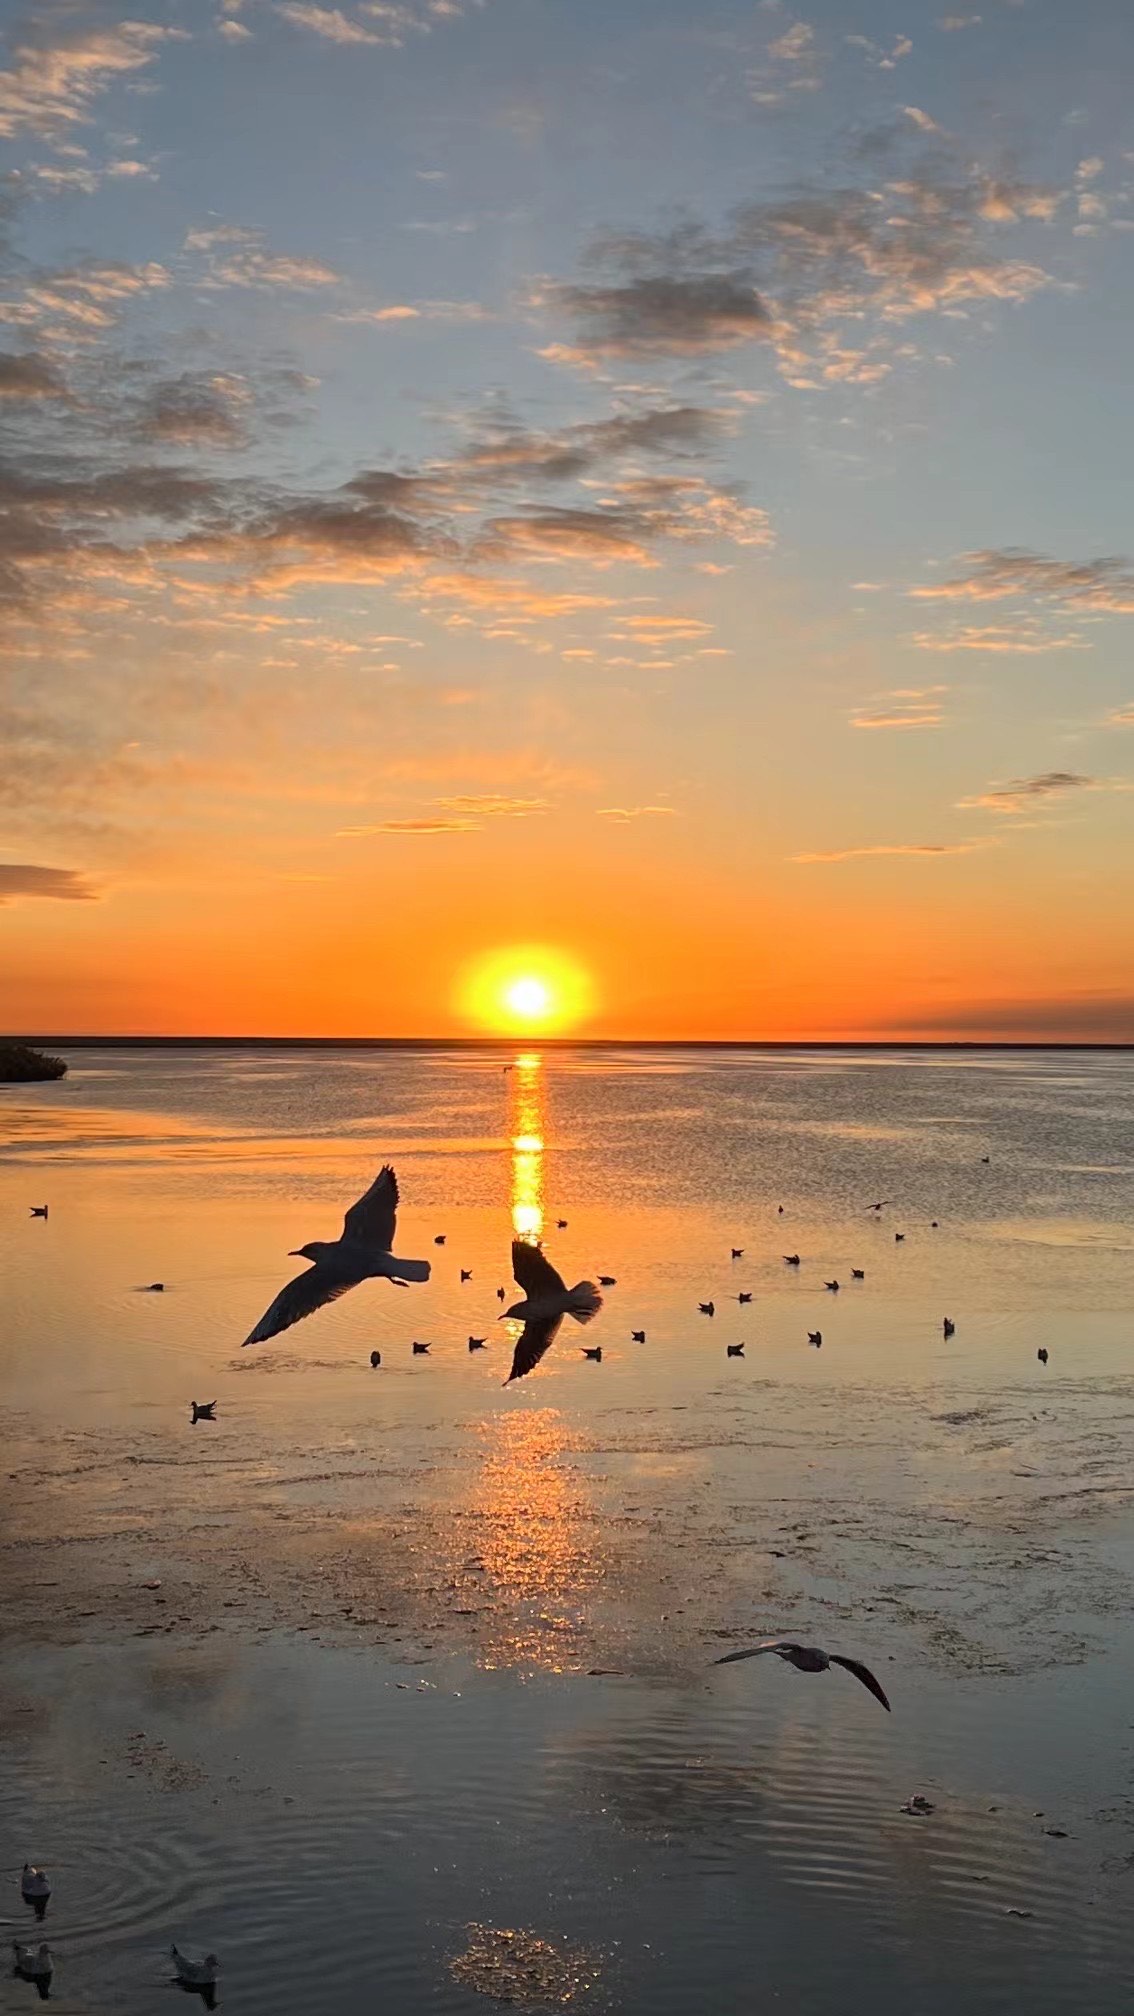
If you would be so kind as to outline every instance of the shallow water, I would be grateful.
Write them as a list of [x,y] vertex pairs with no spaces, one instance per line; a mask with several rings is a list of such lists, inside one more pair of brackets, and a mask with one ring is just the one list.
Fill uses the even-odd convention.
[[[1134,1060],[1120,1053],[602,1052],[440,1052],[78,1051],[62,1084],[0,1090],[0,1353],[7,1412],[0,1812],[14,1919],[25,1854],[57,1872],[48,1921],[61,2009],[152,2008],[169,1937],[221,1953],[221,2006],[466,2011],[498,2000],[639,2012],[744,2007],[758,1994],[828,2015],[871,1995],[883,2008],[1125,2011],[1134,1967],[1134,1813],[1128,1676],[1134,1488]],[[287,1249],[337,1232],[341,1211],[388,1156],[403,1186],[397,1250],[434,1263],[427,1288],[366,1285],[270,1345],[238,1345],[293,1266]],[[511,1327],[497,1321],[512,1229],[540,1235],[567,1277],[616,1275],[597,1323],[565,1331],[530,1378],[506,1387]],[[892,1696],[889,1718],[847,1674],[802,1677],[770,1659],[711,1673],[720,1651],[781,1629],[869,1660]],[[35,2001],[34,1986],[0,1979],[0,2010]],[[217,1399],[217,1422],[189,1427],[189,1398]],[[926,1819],[899,1811],[915,1790],[935,1802]]]

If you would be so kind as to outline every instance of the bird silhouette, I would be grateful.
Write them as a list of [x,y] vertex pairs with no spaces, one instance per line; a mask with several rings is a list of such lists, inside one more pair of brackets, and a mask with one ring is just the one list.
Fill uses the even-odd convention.
[[496,1292],[496,1298],[502,1302],[506,1300],[507,1292],[504,1287],[499,1287]]
[[568,1221],[562,1218],[557,1220],[557,1230],[564,1230],[568,1229]]
[[825,1282],[824,1287],[831,1292],[838,1292],[840,1288],[840,1283],[836,1278]]
[[944,1338],[951,1338],[955,1333],[955,1324],[952,1319],[945,1317],[942,1324]]
[[865,1276],[865,1269],[852,1268],[851,1275],[853,1280],[864,1280]]
[[584,1358],[596,1362],[601,1362],[603,1355],[602,1346],[596,1347],[582,1347],[582,1354]]
[[211,1421],[215,1419],[216,1400],[206,1403],[191,1401],[191,1425],[196,1425],[197,1421],[204,1420]]
[[438,1246],[442,1246],[446,1244],[447,1235],[435,1235],[433,1243]]
[[399,1192],[393,1168],[386,1164],[368,1190],[345,1213],[342,1236],[335,1242],[313,1241],[294,1251],[290,1257],[304,1257],[314,1264],[284,1286],[244,1342],[245,1346],[265,1341],[308,1316],[369,1278],[388,1278],[400,1286],[411,1280],[421,1282],[429,1279],[430,1267],[426,1261],[396,1259],[392,1252]]
[[716,1666],[737,1662],[772,1652],[800,1672],[821,1673],[836,1665],[848,1671],[868,1689],[889,1713],[890,1705],[886,1695],[874,1674],[860,1662],[841,1655],[830,1654],[818,1647],[808,1647],[794,1641],[772,1639],[750,1648],[729,1654],[713,1662]]
[[610,1288],[617,1285],[615,1277],[600,1274],[598,1277],[598,1286],[605,1288]]
[[169,1950],[177,1979],[185,1985],[200,1988],[209,1988],[215,1985],[220,1969],[216,1954],[210,1953],[202,1960],[195,1960],[181,1953],[174,1943]]
[[709,1317],[715,1316],[715,1305],[713,1301],[698,1304],[699,1312]]
[[469,1281],[473,1278],[471,1270],[460,1269],[460,1281],[462,1284]]
[[800,1266],[801,1262],[800,1255],[797,1253],[789,1255],[784,1255],[783,1257],[785,1264],[796,1267]]
[[731,1358],[743,1357],[745,1348],[744,1343],[743,1342],[733,1345],[726,1345],[726,1355]]
[[412,1343],[412,1355],[428,1355],[431,1345],[427,1342],[420,1342],[415,1339]]
[[905,1234],[901,1232],[895,1232],[894,1237],[895,1243],[902,1243],[905,1239]]
[[646,1343],[646,1334],[645,1330],[633,1330],[631,1333],[632,1341],[639,1343]]
[[144,1292],[157,1293],[163,1293],[165,1284],[162,1281],[148,1283]]
[[822,1345],[822,1335],[821,1331],[812,1332],[808,1331],[808,1341],[813,1345],[818,1347]]
[[1048,1364],[1049,1354],[1047,1348],[1041,1346],[1037,1351],[1037,1359],[1044,1365]]
[[468,1344],[468,1350],[471,1352],[481,1349],[486,1348],[487,1342],[487,1338],[477,1337],[470,1335],[467,1340]]
[[372,1369],[377,1369],[381,1363],[381,1352],[376,1349],[371,1351],[369,1361]]
[[49,1208],[46,1204],[42,1206],[30,1207],[30,1213],[31,1217],[36,1218],[48,1219],[49,1213]]
[[738,1304],[743,1305],[751,1303],[753,1298],[751,1291],[741,1291],[737,1296]]
[[744,1249],[734,1247],[730,1249],[731,1253],[731,1258],[734,1260],[738,1259],[743,1256]]
[[528,1375],[538,1364],[554,1340],[567,1314],[583,1325],[591,1321],[602,1307],[602,1297],[594,1283],[583,1280],[570,1289],[540,1248],[521,1240],[512,1240],[512,1262],[515,1281],[524,1291],[523,1298],[505,1311],[502,1319],[522,1318],[524,1327],[514,1349],[512,1367],[506,1384]]

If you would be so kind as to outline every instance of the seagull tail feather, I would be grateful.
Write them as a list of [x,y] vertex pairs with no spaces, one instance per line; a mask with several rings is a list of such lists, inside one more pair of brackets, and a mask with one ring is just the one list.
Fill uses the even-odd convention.
[[603,1298],[595,1284],[589,1281],[581,1281],[570,1290],[566,1306],[567,1312],[580,1324],[588,1324],[602,1309]]

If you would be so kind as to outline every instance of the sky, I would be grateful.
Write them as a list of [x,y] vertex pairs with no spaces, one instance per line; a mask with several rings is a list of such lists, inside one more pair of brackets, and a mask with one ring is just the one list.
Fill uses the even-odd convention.
[[1124,0],[822,0],[356,0],[337,8],[294,0],[8,0],[0,58],[0,1026],[10,1031],[435,1036],[514,1026],[499,1001],[516,975],[544,981],[554,1029],[627,1038],[1134,1040],[1134,500],[1128,336],[1134,321],[1134,9]]

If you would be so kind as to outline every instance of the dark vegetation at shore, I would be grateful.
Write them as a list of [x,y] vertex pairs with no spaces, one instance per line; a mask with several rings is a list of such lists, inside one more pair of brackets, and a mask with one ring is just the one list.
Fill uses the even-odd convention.
[[35,1082],[59,1079],[65,1075],[68,1067],[63,1059],[43,1053],[25,1044],[0,1041],[0,1082]]

